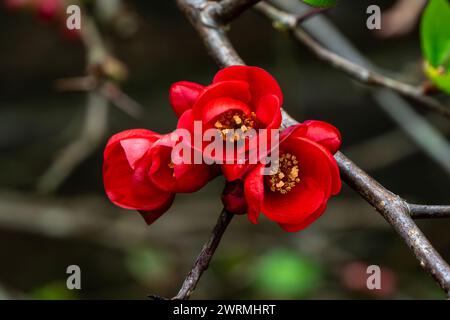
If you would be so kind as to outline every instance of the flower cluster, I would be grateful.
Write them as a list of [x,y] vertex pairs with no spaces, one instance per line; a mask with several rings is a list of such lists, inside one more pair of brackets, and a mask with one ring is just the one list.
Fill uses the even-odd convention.
[[[250,221],[256,224],[261,213],[278,224],[285,230],[291,232],[302,230],[314,221],[324,212],[329,198],[339,192],[341,185],[338,167],[333,155],[341,145],[341,133],[333,126],[323,121],[307,121],[283,130],[276,141],[267,132],[272,131],[279,133],[282,119],[281,110],[283,98],[279,85],[271,75],[261,68],[246,66],[232,66],[221,70],[216,74],[211,84],[207,86],[185,81],[177,82],[171,86],[169,95],[171,104],[178,118],[177,130],[163,135],[144,129],[129,130],[114,135],[108,142],[104,152],[103,180],[106,192],[110,200],[118,206],[139,211],[149,225],[170,208],[176,193],[188,193],[197,191],[218,175],[223,174],[226,180],[226,185],[222,195],[222,201],[227,211],[237,214],[247,214]],[[208,130],[216,132],[221,144],[235,147],[231,156],[226,157],[221,153],[209,153],[205,144],[195,144],[191,138]],[[174,151],[181,143],[183,156],[188,153],[191,158],[200,155],[213,161],[193,162],[179,162]],[[272,145],[275,141],[275,148],[271,147],[265,152],[257,152],[256,162],[249,161],[248,155],[261,144]],[[267,157],[277,152],[277,156],[269,168]],[[188,138],[179,134],[180,129],[192,134]],[[244,135],[252,130],[254,135]]]

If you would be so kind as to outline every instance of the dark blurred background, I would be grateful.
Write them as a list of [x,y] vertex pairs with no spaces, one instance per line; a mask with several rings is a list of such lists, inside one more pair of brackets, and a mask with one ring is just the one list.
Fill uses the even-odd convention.
[[[56,89],[55,84],[59,79],[83,76],[86,72],[86,52],[81,40],[65,38],[52,22],[43,22],[32,12],[0,10],[0,213],[0,298],[67,299],[117,298],[126,299],[145,299],[151,292],[163,296],[174,296],[212,229],[221,209],[220,194],[223,184],[221,176],[197,194],[178,196],[173,208],[149,228],[138,214],[115,207],[105,196],[102,185],[102,151],[108,137],[123,129],[144,128],[166,133],[174,128],[177,120],[168,103],[168,88],[174,81],[187,80],[208,84],[218,68],[206,52],[199,38],[173,1],[125,1],[113,22],[98,22],[100,30],[112,54],[126,65],[129,76],[121,85],[122,90],[144,107],[144,113],[136,119],[111,104],[107,109],[107,126],[98,143],[52,191],[42,186],[45,174],[67,145],[78,139],[85,122],[87,98],[86,92],[66,92]],[[307,230],[289,235],[266,219],[253,226],[243,215],[234,219],[226,233],[209,269],[205,274],[192,298],[273,298],[309,299],[318,298],[421,299],[444,298],[437,285],[421,268],[407,247],[378,213],[345,185],[341,194],[330,201],[327,213]],[[316,119],[328,121],[340,129],[343,136],[343,151],[389,189],[414,203],[444,204],[449,202],[450,176],[403,133],[372,99],[372,89],[362,86],[328,65],[320,62],[287,34],[274,29],[269,21],[253,11],[244,14],[231,25],[230,38],[246,63],[264,67],[276,77],[284,91],[286,108],[297,120]],[[422,83],[420,42],[418,28],[397,37],[383,37],[366,28],[366,6],[376,3],[385,11],[392,7],[396,1],[361,1],[340,1],[338,6],[325,14],[366,56],[395,77],[414,84]],[[445,259],[450,261],[450,221],[444,220],[420,221],[419,225]],[[377,264],[382,268],[382,291],[365,290],[366,265]],[[80,265],[82,273],[82,291],[66,289],[66,267],[72,264]],[[444,134],[449,132],[449,123],[433,116],[430,121]]]

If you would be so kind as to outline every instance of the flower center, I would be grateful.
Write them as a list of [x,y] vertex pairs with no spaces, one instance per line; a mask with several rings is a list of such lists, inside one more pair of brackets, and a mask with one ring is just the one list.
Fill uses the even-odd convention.
[[[240,112],[237,112],[233,110],[230,110],[221,115],[219,119],[215,122],[214,127],[219,130],[222,136],[223,140],[227,140],[231,142],[239,141],[242,137],[242,134],[255,127],[256,119],[256,114],[252,111],[248,117]],[[239,130],[241,132],[232,132]]]
[[267,177],[267,182],[269,187],[272,192],[278,192],[282,194],[285,194],[292,190],[294,186],[300,182],[299,173],[299,169],[298,162],[295,155],[291,155],[289,152],[284,154],[280,155],[279,162],[279,166],[277,172]]

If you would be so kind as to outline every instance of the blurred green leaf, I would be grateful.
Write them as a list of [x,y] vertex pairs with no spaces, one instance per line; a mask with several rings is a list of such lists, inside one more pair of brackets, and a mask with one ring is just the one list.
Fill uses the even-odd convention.
[[446,0],[430,0],[422,17],[421,26],[421,42],[423,54],[426,60],[425,67],[425,72],[430,79],[441,89],[450,93],[450,3]]
[[274,249],[260,257],[252,271],[254,276],[255,283],[255,287],[258,291],[263,292],[265,296],[272,296],[278,298],[292,298],[306,295],[319,286],[323,277],[323,273],[320,267],[314,263],[307,257],[300,255],[295,251],[284,249]]
[[337,1],[338,0],[302,0],[307,4],[316,7],[331,7],[336,5]]
[[146,282],[150,280],[157,279],[163,279],[168,276],[166,259],[161,253],[154,250],[148,249],[137,249],[130,252],[127,257],[126,261],[126,265],[131,274],[135,277],[141,281]]
[[52,282],[44,285],[33,290],[30,295],[33,299],[44,300],[66,300],[77,299],[76,290],[69,290],[67,287],[65,282],[61,282]]

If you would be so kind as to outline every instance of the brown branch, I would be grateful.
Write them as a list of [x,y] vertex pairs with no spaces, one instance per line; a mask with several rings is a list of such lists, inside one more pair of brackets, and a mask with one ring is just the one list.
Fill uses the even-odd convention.
[[408,204],[409,212],[413,219],[418,219],[441,218],[450,218],[450,206],[440,205],[426,205],[412,204]]
[[145,109],[144,107],[128,95],[115,83],[109,80],[102,80],[92,75],[88,75],[88,76],[60,79],[56,81],[55,86],[59,91],[79,91],[83,92],[96,91],[114,105],[130,116],[136,119],[141,119]]
[[188,299],[195,288],[203,272],[208,269],[209,264],[216,250],[227,227],[231,221],[234,215],[223,210],[219,217],[210,237],[208,241],[203,247],[194,264],[191,270],[185,279],[183,283],[181,288],[176,296],[171,299],[182,300]]
[[84,15],[80,36],[86,51],[87,68],[89,72],[87,76],[60,80],[56,82],[56,87],[65,90],[79,90],[86,91],[88,97],[83,126],[79,137],[64,147],[54,161],[39,179],[37,189],[43,193],[50,193],[55,191],[69,176],[77,166],[87,158],[100,146],[108,127],[108,111],[110,102],[133,117],[138,118],[142,115],[144,108],[124,93],[109,77],[114,76],[121,79],[128,72],[122,63],[109,54],[103,39],[94,21],[89,15]]
[[215,21],[222,23],[227,23],[231,21],[237,17],[245,11],[262,0],[223,0],[218,3],[217,2],[217,6],[212,6],[213,10],[211,13]]
[[295,38],[302,43],[321,60],[331,65],[337,69],[345,73],[355,79],[365,84],[388,88],[400,94],[405,97],[413,100],[419,103],[423,107],[438,113],[450,119],[450,108],[442,104],[437,100],[424,94],[422,87],[410,85],[368,69],[352,62],[344,58],[329,50],[323,46],[302,29],[298,27],[299,23],[299,18],[295,15],[278,9],[266,3],[260,3],[254,7],[262,14],[278,24],[283,25],[285,29],[289,29]]
[[106,81],[103,85],[98,88],[98,92],[110,102],[118,108],[127,114],[136,119],[141,119],[145,108],[135,100],[123,91],[118,85],[111,81]]
[[208,52],[218,65],[222,67],[229,65],[243,65],[244,63],[231,44],[222,28],[217,27],[217,23],[211,22],[215,19],[211,16],[212,11],[207,9],[209,5],[207,1],[177,0],[178,6],[184,13],[198,33],[202,40]]
[[413,252],[415,256],[419,261],[421,266],[435,279],[448,296],[450,292],[450,267],[442,258],[414,222],[410,216],[411,212],[407,202],[385,188],[357,166],[349,159],[339,152],[335,156],[340,169],[341,175],[343,180],[377,210],[394,229]]
[[[411,209],[407,202],[386,189],[357,166],[339,151],[335,156],[340,169],[343,180],[379,212],[400,236],[412,251],[423,269],[427,271],[437,282],[448,296],[450,292],[450,267],[433,247],[411,218]],[[209,53],[220,66],[243,64],[243,60],[239,56],[230,43],[223,29],[214,24],[204,23],[215,21],[207,7],[211,4],[205,0],[177,0],[178,5],[188,18],[202,39]],[[227,224],[219,221],[224,218],[222,213],[212,237],[203,249],[192,270],[186,279],[180,292],[175,298],[187,298],[197,283],[201,274],[207,267],[214,251],[208,249],[212,243],[215,250]],[[283,110],[283,128],[299,123]],[[203,257],[207,257],[206,263],[202,261]],[[289,20],[292,16],[284,16]],[[214,235],[218,233],[218,238]],[[233,1],[225,1],[229,3]]]
[[316,8],[312,8],[308,11],[301,15],[296,16],[296,25],[300,24],[317,15],[325,12],[331,9],[328,7],[323,8],[319,7]]
[[49,193],[53,192],[63,183],[79,164],[88,158],[103,141],[107,129],[108,103],[105,98],[100,95],[95,91],[91,91],[88,95],[86,109],[82,128],[78,138],[72,141],[62,149],[46,171],[39,179],[37,184],[37,188],[40,193]]

